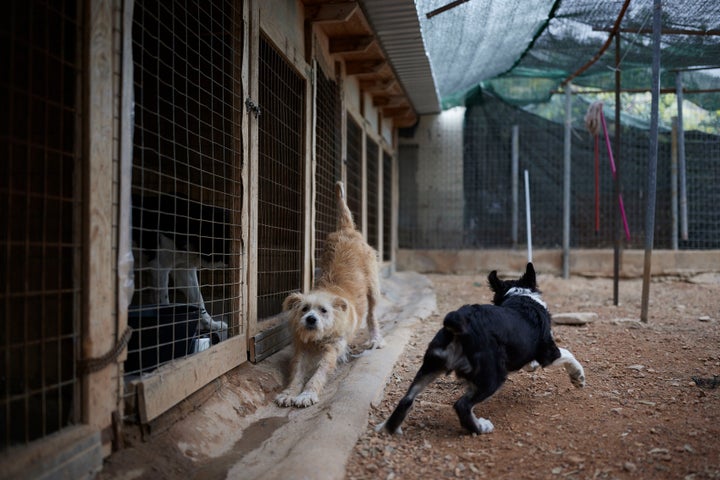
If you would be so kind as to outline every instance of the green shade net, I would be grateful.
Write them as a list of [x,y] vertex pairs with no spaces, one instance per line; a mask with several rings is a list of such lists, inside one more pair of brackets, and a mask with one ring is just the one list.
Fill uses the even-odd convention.
[[[479,88],[514,105],[524,105],[546,101],[561,87],[561,83],[597,54],[608,38],[624,2],[620,0],[555,0],[470,0],[428,19],[426,13],[448,4],[449,0],[416,0],[417,7],[426,46],[441,99],[445,108],[465,103]],[[720,64],[720,2],[716,0],[677,0],[663,3],[663,33],[661,47],[661,88],[675,88],[676,70],[683,70],[683,83],[686,91],[720,89],[720,70],[707,70]],[[632,0],[621,24],[621,69],[623,90],[645,90],[650,88],[652,52],[652,0]],[[572,82],[577,87],[611,90],[615,89],[615,47],[614,42],[600,59]],[[685,98],[707,110],[720,110],[720,91],[694,94],[688,93]],[[716,33],[699,35],[691,35],[683,32]]]

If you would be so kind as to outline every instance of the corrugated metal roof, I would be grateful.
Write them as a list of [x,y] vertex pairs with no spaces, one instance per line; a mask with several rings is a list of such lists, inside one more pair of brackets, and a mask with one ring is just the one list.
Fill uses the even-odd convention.
[[440,103],[428,56],[424,44],[414,0],[362,0],[361,6],[396,74],[417,114],[426,114],[437,113],[441,111]]

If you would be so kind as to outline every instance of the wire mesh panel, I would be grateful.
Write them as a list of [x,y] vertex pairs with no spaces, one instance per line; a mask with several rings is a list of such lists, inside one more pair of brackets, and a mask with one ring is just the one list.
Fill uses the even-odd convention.
[[392,171],[392,157],[389,153],[384,151],[383,156],[382,183],[383,201],[382,199],[383,222],[383,233],[382,238],[383,252],[383,256],[382,260],[387,261],[391,261],[392,249],[392,186],[393,182]]
[[352,117],[348,115],[347,120],[347,163],[346,167],[347,183],[347,200],[348,206],[352,213],[355,223],[359,229],[363,229],[362,220],[362,129]]
[[[470,235],[466,235],[466,245],[507,247],[512,245],[511,232],[511,139],[512,125],[519,125],[519,199],[524,200],[523,170],[529,170],[533,244],[538,247],[557,248],[562,246],[563,228],[564,126],[527,113],[496,100],[486,98],[481,102],[468,108],[466,113],[464,170],[466,234],[471,226]],[[594,142],[582,125],[586,107],[578,104],[573,111],[574,126],[571,156],[571,189],[570,238],[572,247],[600,248],[613,246],[616,227],[613,223],[617,209],[609,163],[605,149],[600,150],[599,191],[599,205],[595,204]],[[623,197],[632,238],[627,247],[641,248],[644,240],[644,196],[649,140],[647,132],[628,127],[623,129],[622,157],[620,163]],[[660,146],[658,165],[658,209],[669,211],[669,144],[664,140]],[[656,248],[669,248],[668,222],[659,218],[656,228]],[[518,206],[520,239],[526,239],[525,206],[522,200]],[[600,218],[599,229],[595,223],[596,207]]]
[[304,179],[303,173],[305,84],[303,79],[270,43],[266,38],[262,37],[260,43],[259,76],[261,114],[258,121],[259,153],[258,177],[258,284],[257,304],[258,320],[280,313],[283,299],[290,293],[302,288],[303,259]]
[[[418,219],[419,211],[419,186],[417,180],[417,175],[419,159],[419,144],[400,144],[398,155],[398,185],[399,195],[398,218],[398,248],[425,248],[429,243],[421,238],[423,231],[420,227]],[[435,244],[433,248],[441,248]]]
[[[418,172],[425,168],[419,151],[408,146],[401,148],[400,168],[401,204],[399,223],[401,244],[410,248],[513,247],[513,213],[511,153],[513,124],[519,126],[518,230],[520,243],[526,238],[523,171],[529,171],[532,239],[535,247],[558,248],[562,246],[563,226],[564,126],[518,109],[485,95],[481,101],[470,103],[464,115],[462,168],[463,204],[452,208],[445,206],[445,217],[463,215],[462,235],[435,226],[421,215],[427,205],[446,205],[433,196],[433,186],[448,181],[443,177],[421,178]],[[616,232],[622,232],[608,155],[602,138],[599,152],[598,203],[595,199],[595,168],[594,141],[585,129],[583,121],[588,105],[575,100],[572,115],[570,247],[605,248],[613,246]],[[686,131],[689,239],[680,243],[681,248],[720,248],[719,222],[720,204],[716,186],[720,180],[720,136]],[[626,248],[644,248],[645,219],[649,148],[649,132],[633,127],[623,127],[620,155],[616,157],[621,180],[623,200],[631,238],[622,242]],[[655,218],[654,248],[671,248],[673,235],[670,131],[659,133],[656,211],[668,213]],[[614,124],[608,123],[612,141]]]
[[125,370],[128,375],[147,372],[168,361],[195,353],[245,329],[239,321],[243,310],[240,213],[242,205],[240,130],[241,108],[241,81],[240,68],[242,7],[234,1],[179,1],[139,0],[134,3],[133,50],[135,98],[135,119],[132,197],[133,246],[136,264],[136,289],[127,322],[135,329],[129,344]]
[[367,195],[367,240],[369,245],[377,249],[379,248],[378,227],[378,218],[379,214],[378,210],[379,204],[378,200],[379,192],[378,188],[379,168],[379,148],[377,143],[373,141],[368,137],[366,141]]
[[687,132],[685,136],[685,144],[687,172],[687,180],[688,240],[680,240],[679,247],[690,249],[715,249],[720,248],[720,186],[720,136],[706,134],[698,132]]
[[315,258],[320,259],[324,242],[328,234],[336,229],[336,205],[334,191],[334,183],[341,178],[341,106],[338,85],[328,77],[319,68],[317,78],[317,92],[316,105],[317,119],[315,136],[316,140],[316,173],[315,182],[316,190],[315,209],[316,213],[315,224]]
[[81,97],[77,95],[81,70],[79,41],[83,30],[82,13],[75,2],[9,2],[3,11],[4,21],[0,23],[0,46],[3,60],[0,64],[0,92],[3,108],[0,117],[0,142],[4,156],[0,162],[0,266],[3,275],[0,293],[0,315],[4,316],[0,330],[0,451],[44,437],[80,421],[79,381],[75,363],[80,342],[78,307],[81,295],[79,270],[81,247],[79,241],[80,185]]

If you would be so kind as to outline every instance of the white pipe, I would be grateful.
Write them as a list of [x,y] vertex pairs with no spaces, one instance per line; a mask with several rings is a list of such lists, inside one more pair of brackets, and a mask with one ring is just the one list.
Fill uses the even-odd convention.
[[529,174],[527,168],[524,171],[525,194],[526,212],[526,220],[527,240],[528,258],[528,262],[532,262],[532,244],[531,221],[530,194],[529,189]]

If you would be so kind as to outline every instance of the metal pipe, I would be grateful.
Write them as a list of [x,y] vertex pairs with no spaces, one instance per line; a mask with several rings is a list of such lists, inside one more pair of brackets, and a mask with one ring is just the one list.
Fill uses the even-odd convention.
[[678,71],[676,75],[677,117],[677,137],[679,180],[680,208],[680,218],[681,238],[688,241],[688,224],[687,201],[686,178],[686,163],[684,134],[683,111],[683,83],[682,72]]
[[569,82],[565,87],[565,118],[564,141],[564,170],[563,193],[563,278],[569,278],[570,223],[570,195],[571,163],[572,107],[572,94],[571,89],[572,85]]
[[678,250],[678,187],[678,147],[677,143],[678,135],[678,118],[673,116],[672,120],[671,143],[671,226],[671,246],[673,250]]
[[518,239],[519,199],[518,197],[519,193],[519,138],[519,125],[513,125],[512,130],[511,184],[512,192],[512,242],[513,248],[517,248]]
[[641,308],[641,321],[646,323],[648,319],[649,289],[650,284],[652,252],[654,239],[654,227],[656,200],[658,143],[659,102],[660,90],[660,67],[661,17],[662,11],[661,0],[653,0],[653,44],[652,67],[652,78],[651,121],[650,128],[647,188],[647,203],[645,225],[645,243],[644,266]]
[[531,213],[530,196],[529,173],[527,169],[524,172],[525,196],[526,210],[526,220],[527,242],[527,256],[528,262],[532,262],[532,230]]
[[614,135],[615,149],[614,157],[616,169],[613,185],[614,195],[616,206],[613,217],[614,235],[613,287],[613,302],[615,306],[619,305],[619,284],[621,241],[622,241],[621,232],[622,228],[620,214],[621,209],[620,200],[622,194],[620,181],[621,149],[621,83],[621,72],[620,68],[621,56],[621,35],[617,34],[615,38],[615,127]]

